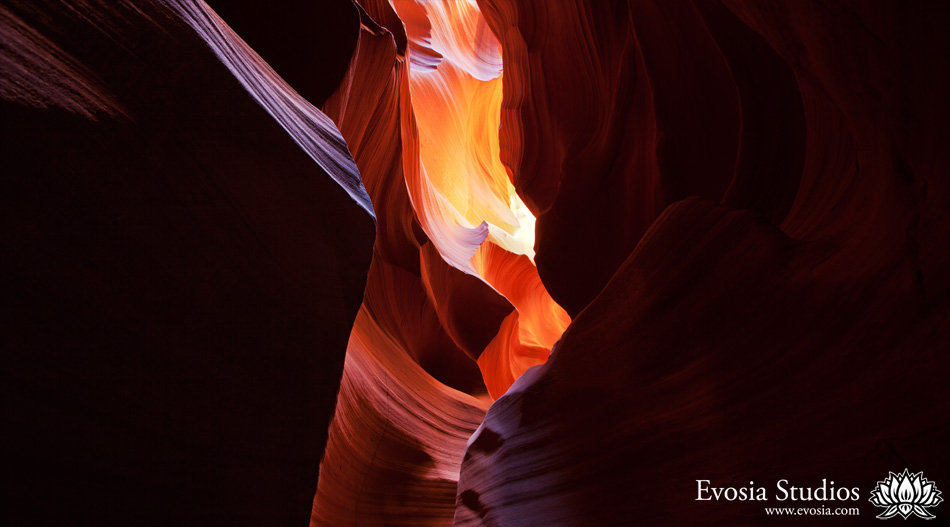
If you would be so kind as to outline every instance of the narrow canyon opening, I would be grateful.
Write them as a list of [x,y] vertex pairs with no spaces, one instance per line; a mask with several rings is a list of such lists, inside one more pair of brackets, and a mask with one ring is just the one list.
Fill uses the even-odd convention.
[[[322,108],[341,127],[377,212],[377,243],[363,302],[350,337],[340,392],[314,504],[313,525],[333,525],[405,511],[404,525],[419,525],[419,510],[444,518],[453,516],[459,470],[465,446],[491,402],[501,396],[526,370],[544,362],[571,319],[546,291],[534,263],[535,217],[515,191],[499,139],[504,88],[501,46],[474,1],[432,2],[363,2],[363,27],[344,83]],[[377,102],[377,108],[366,109],[368,92]]]

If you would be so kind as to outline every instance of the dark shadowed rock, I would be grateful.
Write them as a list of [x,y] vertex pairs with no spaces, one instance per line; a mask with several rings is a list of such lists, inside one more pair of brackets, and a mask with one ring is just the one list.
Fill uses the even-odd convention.
[[0,8],[2,161],[0,199],[3,293],[4,484],[9,524],[166,525],[306,525],[341,374],[347,337],[361,300],[374,237],[372,209],[339,132],[324,115],[293,93],[200,3],[82,2],[75,10],[56,2],[15,2]]

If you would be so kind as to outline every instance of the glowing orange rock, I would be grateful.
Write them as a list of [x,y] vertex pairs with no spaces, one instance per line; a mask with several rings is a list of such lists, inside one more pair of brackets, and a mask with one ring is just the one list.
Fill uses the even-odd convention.
[[[436,51],[440,58],[431,68],[410,69],[410,89],[419,140],[419,158],[407,160],[406,179],[413,206],[432,243],[449,264],[484,280],[516,307],[518,330],[494,341],[481,364],[494,364],[501,369],[482,367],[482,373],[494,396],[500,395],[527,366],[541,363],[550,349],[570,320],[546,293],[531,259],[534,255],[534,218],[520,200],[502,163],[498,133],[501,115],[502,77],[499,45],[475,5],[468,2],[431,3],[393,2],[398,13],[412,20],[406,24],[408,41]],[[501,350],[502,342],[512,349]],[[424,13],[427,23],[420,18]]]
[[[378,215],[378,237],[363,304],[351,336],[340,394],[313,508],[313,524],[322,526],[385,520],[406,525],[446,524],[454,513],[455,484],[465,442],[491,401],[484,394],[484,384],[494,398],[500,396],[527,368],[543,362],[570,319],[548,296],[532,263],[534,219],[518,197],[500,160],[498,133],[502,89],[499,47],[473,2],[436,3],[394,2],[402,23],[386,2],[365,2],[362,29],[349,70],[339,90],[327,102],[323,109],[337,122],[352,151]],[[456,392],[449,385],[477,396]],[[479,377],[471,383],[470,371]]]

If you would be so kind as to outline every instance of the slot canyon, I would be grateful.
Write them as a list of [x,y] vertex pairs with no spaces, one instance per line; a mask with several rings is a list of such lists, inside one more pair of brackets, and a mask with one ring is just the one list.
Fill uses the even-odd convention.
[[[865,525],[880,512],[868,499],[877,482],[906,469],[950,490],[950,3],[935,0],[332,0],[265,3],[244,0],[6,0],[0,6],[0,110],[3,319],[4,523],[8,525],[516,526],[721,525],[809,524],[809,519],[768,517],[756,501],[697,499],[697,480],[721,487],[773,486],[782,479],[812,490],[833,479],[845,500],[822,505],[858,507],[861,515],[821,519],[832,525]],[[950,524],[947,503],[926,511]]]

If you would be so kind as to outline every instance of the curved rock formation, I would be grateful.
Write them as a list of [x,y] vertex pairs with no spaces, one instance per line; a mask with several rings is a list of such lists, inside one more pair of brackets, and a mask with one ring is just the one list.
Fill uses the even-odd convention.
[[[361,315],[354,328],[337,409],[313,507],[312,525],[347,525],[382,521],[410,525],[447,524],[454,514],[455,484],[465,442],[480,421],[487,406],[484,391],[499,397],[525,369],[543,362],[569,320],[547,294],[528,255],[532,255],[533,218],[520,203],[498,156],[498,122],[501,94],[499,46],[473,3],[435,3],[395,2],[395,11],[387,2],[364,2],[361,7],[362,29],[345,81],[323,107],[346,137],[379,215],[379,234]],[[406,465],[407,459],[420,461],[420,465]]]
[[[950,395],[944,385],[950,338],[950,106],[950,9],[940,2],[665,0],[527,2],[519,0],[339,0],[267,6],[243,2],[163,0],[12,1],[0,8],[0,113],[4,169],[0,170],[4,292],[4,447],[10,523],[302,524],[314,525],[756,525],[770,522],[764,506],[856,507],[861,515],[823,520],[849,525],[872,513],[866,490],[890,472],[921,471],[939,486],[949,481]],[[798,487],[858,488],[858,498],[820,503],[697,499],[697,481],[716,487],[774,487],[781,478]],[[929,510],[945,521],[946,502]]]
[[382,523],[389,525],[447,525],[453,516],[458,472],[465,443],[483,418],[488,402],[450,388],[435,379],[413,361],[411,356],[362,310],[355,323],[348,347],[343,379],[326,453],[320,465],[320,480],[313,506],[311,525],[325,526]]
[[[761,502],[708,502],[697,500],[697,479],[740,488],[753,481],[772,490],[779,478],[815,488],[826,478],[865,490],[890,471],[909,466],[947,480],[947,391],[941,380],[950,334],[948,271],[948,155],[938,144],[947,137],[947,60],[946,8],[932,4],[912,8],[870,3],[632,2],[628,6],[576,9],[584,16],[564,17],[546,5],[487,0],[481,4],[505,51],[505,111],[502,143],[518,189],[538,216],[537,263],[551,295],[576,316],[547,363],[529,371],[494,404],[468,446],[459,483],[456,525],[615,525],[642,522],[652,525],[756,525],[768,522]],[[572,66],[589,74],[568,76],[563,56],[580,43]],[[823,505],[868,507],[861,501]],[[835,524],[860,523],[856,516]]]
[[451,299],[455,285],[469,293],[477,291],[483,301],[504,311],[504,300],[475,278],[448,266],[428,240],[410,200],[405,172],[418,171],[419,142],[411,106],[405,36],[400,22],[387,2],[365,3],[361,10],[361,32],[345,80],[323,107],[345,136],[379,215],[377,240],[362,308],[351,333],[339,396],[312,510],[311,525],[322,526],[385,523],[395,525],[446,525],[454,514],[456,483],[465,442],[478,425],[487,407],[481,375],[470,354],[481,352],[473,347],[487,338],[480,332],[493,330],[491,322],[464,326],[456,313],[460,305]]
[[[945,311],[919,311],[921,294],[913,285],[913,266],[898,254],[891,255],[886,276],[869,268],[866,275],[842,279],[839,273],[851,264],[833,264],[829,244],[795,242],[753,215],[693,199],[674,204],[660,217],[599,297],[572,323],[548,363],[528,372],[492,407],[468,446],[459,486],[456,525],[515,525],[540,521],[552,525],[629,524],[631,517],[649,524],[680,525],[701,519],[704,525],[760,525],[764,503],[710,503],[697,500],[696,480],[705,479],[736,487],[754,481],[774,492],[774,483],[783,478],[801,485],[820,486],[822,477],[859,486],[905,462],[943,477],[946,457],[937,449],[947,437],[947,428],[935,427],[934,404],[908,405],[908,401],[936,401],[941,372],[933,368],[936,352],[948,339]],[[883,280],[879,287],[869,288],[867,280]],[[626,313],[622,322],[611,314],[619,310]],[[702,280],[713,272],[717,280]]]
[[[492,29],[501,37],[506,69],[500,150],[516,186],[537,219],[537,267],[552,296],[574,316],[597,294],[665,206],[686,196],[697,195],[760,211],[778,223],[788,211],[801,175],[804,124],[795,76],[767,42],[717,2],[641,2],[601,4],[576,0],[556,9],[546,4],[489,0],[479,2]],[[765,171],[772,175],[765,181],[759,175]]]

